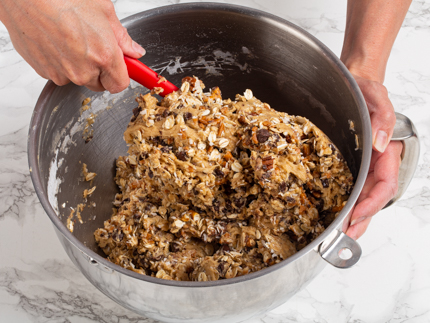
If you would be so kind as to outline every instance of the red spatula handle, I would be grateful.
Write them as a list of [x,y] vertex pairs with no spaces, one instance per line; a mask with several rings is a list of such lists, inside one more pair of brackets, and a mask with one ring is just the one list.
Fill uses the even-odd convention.
[[139,83],[145,87],[152,90],[156,87],[160,87],[165,90],[158,95],[164,96],[174,91],[178,91],[178,87],[168,81],[164,81],[160,82],[160,78],[158,74],[147,66],[138,60],[124,55],[124,59],[127,66],[129,77],[135,81]]

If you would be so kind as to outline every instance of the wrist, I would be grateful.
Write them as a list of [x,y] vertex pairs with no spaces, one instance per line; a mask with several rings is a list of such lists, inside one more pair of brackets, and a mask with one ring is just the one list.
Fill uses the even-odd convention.
[[388,60],[380,57],[375,57],[367,53],[357,52],[347,54],[342,51],[341,60],[351,73],[366,79],[378,82],[382,84],[384,80],[387,61]]

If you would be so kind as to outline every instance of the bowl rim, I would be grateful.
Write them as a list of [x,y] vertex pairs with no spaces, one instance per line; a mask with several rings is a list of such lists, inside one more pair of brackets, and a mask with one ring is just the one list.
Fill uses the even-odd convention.
[[319,246],[333,231],[338,229],[353,208],[364,184],[370,164],[372,150],[370,118],[364,98],[352,75],[340,60],[331,50],[315,37],[300,27],[280,17],[260,10],[242,6],[223,3],[200,2],[184,3],[163,6],[143,11],[124,18],[120,22],[127,28],[137,21],[156,16],[193,10],[203,10],[217,12],[221,11],[240,14],[254,18],[263,18],[291,31],[308,43],[318,48],[343,78],[356,100],[363,126],[362,159],[354,186],[345,206],[335,220],[314,240],[305,247],[290,257],[276,264],[258,271],[241,276],[222,280],[201,282],[197,281],[181,281],[167,280],[140,274],[124,268],[109,261],[87,247],[73,235],[61,221],[48,200],[48,195],[43,191],[42,178],[39,171],[38,162],[39,125],[43,115],[44,107],[57,87],[52,81],[48,81],[41,93],[36,104],[30,123],[28,139],[28,158],[30,175],[37,195],[45,211],[58,231],[75,247],[90,259],[95,261],[99,264],[111,269],[115,272],[150,283],[175,287],[199,288],[206,287],[214,287],[235,284],[262,277],[288,265],[313,250],[317,250]]

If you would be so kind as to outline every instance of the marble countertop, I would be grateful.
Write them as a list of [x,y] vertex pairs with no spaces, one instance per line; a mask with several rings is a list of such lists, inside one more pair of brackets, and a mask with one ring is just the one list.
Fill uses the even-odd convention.
[[[393,49],[386,75],[386,85],[396,110],[406,115],[414,122],[421,139],[421,153],[418,168],[408,190],[399,202],[376,215],[367,232],[359,241],[363,251],[362,259],[352,269],[340,270],[328,265],[317,278],[285,304],[262,317],[249,320],[250,323],[329,322],[430,322],[430,165],[430,144],[426,141],[430,136],[430,18],[430,0],[416,1],[412,4]],[[0,24],[0,322],[153,322],[121,307],[94,288],[72,263],[60,245],[49,219],[40,205],[29,176],[27,160],[27,134],[31,115],[37,99],[46,81],[37,75],[15,51],[4,26]],[[339,56],[342,45],[346,6],[346,0],[234,0],[229,3],[249,6],[273,13],[291,21],[314,35]],[[115,7],[120,18],[161,5],[186,2],[179,0],[115,0]]]

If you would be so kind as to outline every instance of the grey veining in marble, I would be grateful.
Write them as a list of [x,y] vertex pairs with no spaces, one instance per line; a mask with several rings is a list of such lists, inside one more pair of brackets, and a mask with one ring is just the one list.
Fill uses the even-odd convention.
[[[348,270],[340,270],[329,266],[305,289],[285,304],[260,318],[252,319],[250,323],[370,322],[411,323],[430,322],[430,87],[430,0],[414,0],[393,49],[387,70],[385,83],[396,110],[412,119],[420,135],[422,152],[416,174],[405,196],[393,206],[381,212],[373,219],[368,231],[359,241],[364,252],[359,264]],[[68,258],[60,245],[49,220],[38,202],[29,175],[26,151],[28,127],[34,105],[46,81],[37,75],[15,51],[4,26],[0,23],[0,322],[154,322],[128,311],[107,298],[88,282]],[[236,0],[229,3],[249,6],[278,15],[295,23],[317,37],[339,56],[342,46],[346,4],[345,0]],[[161,5],[188,2],[171,0],[114,0],[119,18],[123,18],[134,13]]]

